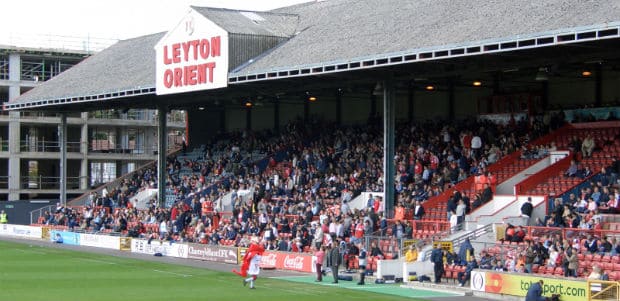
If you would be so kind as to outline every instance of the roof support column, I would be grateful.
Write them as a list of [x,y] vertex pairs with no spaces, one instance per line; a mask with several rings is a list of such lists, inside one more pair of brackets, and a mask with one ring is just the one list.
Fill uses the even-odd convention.
[[66,189],[67,175],[67,113],[60,113],[60,123],[58,127],[58,138],[60,149],[60,182],[59,180],[60,188],[60,196],[59,200],[62,205],[66,207],[67,197]]
[[390,219],[393,215],[394,205],[395,163],[394,165],[395,149],[395,128],[396,102],[394,81],[390,74],[384,81],[383,86],[383,102],[384,114],[383,118],[384,124],[384,159],[383,157],[384,192],[385,216]]
[[157,105],[158,127],[158,158],[157,162],[158,184],[158,199],[160,207],[164,207],[166,198],[166,184],[167,178],[166,165],[167,143],[167,126],[166,122],[167,116],[167,107],[162,104]]
[[594,102],[595,107],[598,107],[602,106],[603,99],[603,79],[602,68],[602,64],[598,63],[600,64],[596,64],[595,70],[594,75],[595,73],[595,104]]
[[89,138],[88,135],[88,112],[82,112],[81,116],[83,123],[81,127],[80,139],[81,143],[80,144],[81,162],[80,167],[79,188],[83,190],[87,190],[89,186],[88,161]]

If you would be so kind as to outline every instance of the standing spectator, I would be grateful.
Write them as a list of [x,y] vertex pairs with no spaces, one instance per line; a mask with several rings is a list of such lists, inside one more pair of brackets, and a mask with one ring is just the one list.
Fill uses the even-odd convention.
[[578,264],[577,249],[569,248],[568,248],[565,255],[566,257],[567,263],[568,261],[565,271],[565,277],[570,277],[568,276],[577,277],[577,270]]
[[358,266],[359,266],[360,279],[357,285],[363,285],[365,284],[364,279],[365,281],[366,270],[367,256],[367,252],[362,243],[359,243],[359,253],[358,258],[359,262]]
[[322,280],[323,273],[322,268],[323,262],[325,255],[325,246],[320,246],[316,252],[314,254],[316,258],[315,269],[316,267],[316,274],[317,278],[316,278],[315,282],[321,282]]
[[7,213],[3,210],[1,211],[0,212],[0,224],[7,224],[8,222],[8,217]]
[[435,244],[435,245],[431,253],[431,262],[433,263],[434,267],[434,274],[435,278],[434,280],[437,284],[441,282],[441,278],[444,272],[443,259],[443,250],[441,249],[439,244]]
[[330,266],[333,277],[333,283],[338,284],[339,266],[341,263],[341,256],[340,254],[338,242],[334,240],[332,244],[332,246],[329,252],[328,257],[329,266]]
[[527,217],[527,220],[526,225],[529,225],[531,216],[532,216],[533,208],[532,201],[531,197],[528,197],[526,202],[524,202],[520,209],[521,211],[522,216]]
[[423,217],[425,213],[424,206],[423,208],[421,200],[417,200],[415,204],[414,211],[414,219],[417,220],[421,220]]

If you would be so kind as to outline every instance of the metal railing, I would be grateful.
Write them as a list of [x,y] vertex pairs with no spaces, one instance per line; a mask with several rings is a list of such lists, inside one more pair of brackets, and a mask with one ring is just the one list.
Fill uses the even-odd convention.
[[48,211],[51,213],[54,207],[53,205],[49,205],[32,211],[30,213],[30,222],[31,224],[35,224],[38,223],[39,219],[43,216],[46,211]]
[[8,189],[9,176],[0,176],[0,189]]
[[[60,142],[56,141],[48,141],[42,140],[38,141],[20,140],[20,150],[23,152],[60,152]],[[80,152],[80,147],[81,143],[79,142],[67,142],[67,152]]]
[[[20,185],[22,189],[60,189],[60,177],[36,176],[21,176],[20,179]],[[67,177],[66,180],[67,181],[66,186],[69,189],[79,189],[80,179],[83,177]]]

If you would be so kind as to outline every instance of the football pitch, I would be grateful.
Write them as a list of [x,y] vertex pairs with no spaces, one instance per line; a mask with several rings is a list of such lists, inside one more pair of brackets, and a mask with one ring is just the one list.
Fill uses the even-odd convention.
[[[300,281],[294,277],[290,279],[260,277],[257,282],[257,289],[253,290],[243,286],[241,277],[229,272],[220,272],[201,268],[97,254],[26,244],[0,241],[0,300],[21,301],[52,301],[56,300],[69,301],[91,301],[140,300],[151,301],[164,300],[168,301],[181,300],[267,300],[271,301],[286,300],[302,301],[331,300],[417,300],[410,297],[416,295],[413,291],[395,286],[385,286],[387,293],[376,293],[372,291],[373,284],[362,287],[356,287],[351,283],[342,283],[343,288],[332,285],[317,285],[309,281]],[[409,292],[393,295],[395,290],[403,290]],[[312,276],[301,276],[307,278],[312,279]]]

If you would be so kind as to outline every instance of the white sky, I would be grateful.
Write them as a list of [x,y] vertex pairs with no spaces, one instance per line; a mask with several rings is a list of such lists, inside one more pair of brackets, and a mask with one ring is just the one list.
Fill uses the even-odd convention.
[[188,10],[190,5],[252,10],[268,10],[313,0],[11,0],[2,4],[2,17],[0,17],[0,45],[28,47],[59,48],[75,48],[82,49],[87,48],[85,40],[90,42],[88,48],[95,49],[102,43],[111,43],[110,39],[125,39],[158,32],[166,31],[173,28]]

